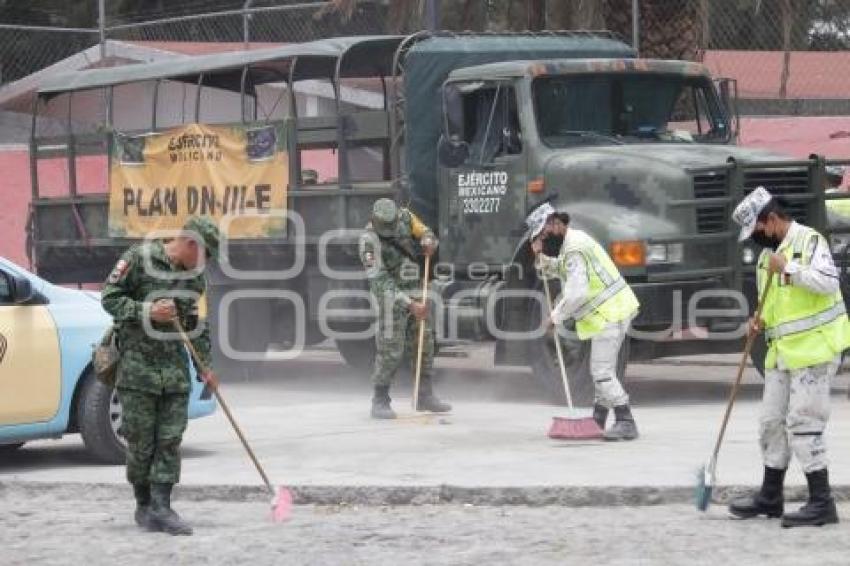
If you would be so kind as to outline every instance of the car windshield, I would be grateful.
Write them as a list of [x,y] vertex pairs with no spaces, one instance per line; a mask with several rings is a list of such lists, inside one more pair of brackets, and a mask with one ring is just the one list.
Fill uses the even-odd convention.
[[610,73],[602,74],[541,77],[534,81],[533,90],[538,129],[543,143],[553,147],[593,144],[602,145],[649,142],[677,142],[681,143],[708,142],[722,143],[729,141],[730,135],[727,120],[720,107],[711,82],[706,77],[690,77],[668,74],[644,74]]

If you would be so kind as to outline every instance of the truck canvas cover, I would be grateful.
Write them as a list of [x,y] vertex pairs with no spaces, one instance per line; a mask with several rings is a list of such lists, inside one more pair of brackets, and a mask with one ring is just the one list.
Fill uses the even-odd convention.
[[440,35],[415,43],[408,53],[404,62],[404,85],[407,98],[405,111],[407,127],[405,135],[405,148],[406,167],[409,172],[411,206],[431,225],[435,225],[437,217],[437,147],[435,141],[439,138],[441,123],[441,87],[452,70],[500,61],[565,59],[570,58],[635,58],[635,53],[632,48],[607,33],[593,33],[569,32],[564,34],[540,35]]

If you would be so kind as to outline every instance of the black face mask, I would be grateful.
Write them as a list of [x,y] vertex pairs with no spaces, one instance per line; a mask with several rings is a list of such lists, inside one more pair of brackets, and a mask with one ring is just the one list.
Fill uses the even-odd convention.
[[781,243],[781,239],[774,236],[768,236],[760,231],[754,231],[750,237],[751,240],[756,244],[764,248],[768,248],[774,250],[776,250]]

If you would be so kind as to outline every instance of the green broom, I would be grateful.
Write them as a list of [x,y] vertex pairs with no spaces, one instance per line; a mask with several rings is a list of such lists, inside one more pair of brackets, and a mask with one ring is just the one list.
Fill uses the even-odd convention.
[[[699,511],[706,511],[710,505],[713,488],[716,478],[716,468],[719,452],[734,402],[739,391],[744,369],[756,337],[755,333],[748,332],[743,355],[738,367],[738,372],[732,387],[726,409],[712,455],[708,463],[701,467],[697,475],[697,483],[695,493],[696,506]],[[761,295],[754,319],[760,320],[766,297],[772,283],[774,274],[772,271],[768,276],[766,285]]]

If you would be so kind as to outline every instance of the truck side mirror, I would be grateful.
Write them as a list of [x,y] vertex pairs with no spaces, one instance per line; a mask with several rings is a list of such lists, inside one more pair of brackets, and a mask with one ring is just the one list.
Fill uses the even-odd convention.
[[720,99],[730,123],[730,128],[733,138],[737,138],[739,133],[739,127],[740,123],[738,109],[738,97],[737,80],[729,78],[720,78],[716,82],[719,92]]
[[448,168],[457,168],[468,160],[470,151],[468,143],[455,136],[448,138],[442,134],[438,143],[438,158],[441,165]]
[[33,298],[34,292],[31,283],[28,279],[14,275],[11,275],[10,279],[11,287],[11,298],[15,304],[21,304],[29,302]]

